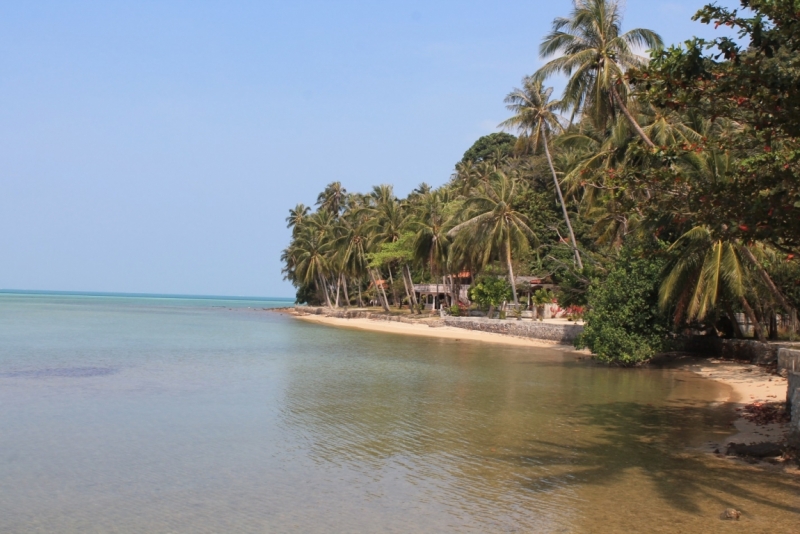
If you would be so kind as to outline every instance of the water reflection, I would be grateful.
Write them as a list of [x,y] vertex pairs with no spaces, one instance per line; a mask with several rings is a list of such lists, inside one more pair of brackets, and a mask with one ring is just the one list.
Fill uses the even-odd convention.
[[296,365],[289,370],[282,424],[303,436],[311,457],[323,464],[344,466],[367,477],[392,471],[408,484],[421,486],[424,498],[437,503],[462,526],[528,531],[613,531],[653,523],[669,531],[677,523],[715,529],[719,511],[730,505],[744,510],[756,531],[767,517],[772,529],[796,520],[800,512],[795,497],[800,488],[792,479],[776,482],[774,474],[688,452],[685,446],[726,436],[730,418],[707,407],[718,391],[711,385],[685,373],[666,370],[625,370],[596,367],[557,352],[487,347],[474,344],[404,340],[401,344],[385,343],[380,358],[365,356],[371,346]]

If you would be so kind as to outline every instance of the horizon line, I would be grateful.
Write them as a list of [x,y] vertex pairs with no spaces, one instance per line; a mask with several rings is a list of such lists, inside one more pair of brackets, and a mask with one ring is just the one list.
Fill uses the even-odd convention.
[[0,294],[58,295],[89,296],[143,297],[156,298],[197,299],[258,300],[294,300],[294,297],[273,297],[251,296],[218,295],[196,294],[143,293],[114,292],[92,291],[38,290],[9,289],[0,289]]

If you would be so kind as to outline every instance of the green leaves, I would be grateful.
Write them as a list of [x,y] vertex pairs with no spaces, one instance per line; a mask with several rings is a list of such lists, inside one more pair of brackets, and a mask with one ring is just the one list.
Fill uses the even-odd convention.
[[589,289],[588,300],[590,308],[585,317],[586,324],[583,332],[576,341],[576,348],[588,348],[601,361],[623,365],[633,365],[646,361],[662,349],[668,329],[669,322],[658,306],[658,286],[664,261],[650,251],[625,248],[612,269],[604,279],[595,279]]
[[484,309],[490,306],[496,307],[512,299],[512,290],[510,285],[505,279],[491,276],[486,276],[478,279],[469,290],[469,296],[471,300],[475,302]]

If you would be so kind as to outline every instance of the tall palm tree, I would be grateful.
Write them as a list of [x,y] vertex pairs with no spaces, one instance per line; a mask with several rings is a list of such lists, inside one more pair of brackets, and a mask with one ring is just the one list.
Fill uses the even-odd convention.
[[299,202],[294,208],[289,210],[290,214],[285,220],[287,221],[287,228],[291,228],[294,236],[300,229],[310,213],[310,208]]
[[625,70],[645,65],[647,60],[633,51],[637,48],[661,49],[664,43],[658,34],[650,30],[638,28],[621,33],[622,16],[619,2],[612,0],[573,0],[573,9],[569,17],[558,17],[553,21],[552,30],[544,39],[540,47],[540,55],[544,58],[557,56],[542,67],[534,76],[541,81],[557,72],[569,76],[562,101],[573,109],[573,114],[589,114],[596,126],[603,127],[616,108],[623,113],[638,136],[651,148],[656,147],[636,120],[628,106],[628,87],[624,79]]
[[573,229],[550,152],[548,134],[553,131],[563,132],[560,118],[556,111],[561,105],[560,101],[551,101],[552,88],[544,88],[542,82],[526,76],[523,80],[523,88],[516,88],[504,98],[508,109],[514,113],[512,117],[501,123],[501,127],[519,129],[522,134],[518,139],[518,143],[529,143],[534,152],[542,145],[552,176],[564,219],[568,229],[577,267],[582,270],[583,266]]
[[328,307],[332,307],[326,280],[328,268],[328,260],[326,256],[328,245],[325,235],[309,227],[303,227],[293,244],[297,279],[306,284],[315,284],[323,293]]
[[318,195],[316,204],[320,207],[320,211],[327,211],[335,217],[338,217],[345,205],[347,194],[346,189],[342,186],[341,182],[336,181],[327,185],[323,192]]
[[512,262],[514,249],[521,251],[527,249],[531,240],[537,239],[529,227],[527,217],[513,208],[513,201],[523,186],[521,181],[511,178],[501,171],[497,171],[488,185],[484,189],[475,189],[475,195],[468,198],[464,204],[467,220],[453,227],[447,235],[464,247],[477,246],[481,248],[483,264],[487,264],[493,255],[498,255],[506,264],[515,306],[519,305]]

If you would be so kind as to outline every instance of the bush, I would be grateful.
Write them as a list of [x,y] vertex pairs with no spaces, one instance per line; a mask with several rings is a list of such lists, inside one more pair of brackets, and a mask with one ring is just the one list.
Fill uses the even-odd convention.
[[453,304],[449,309],[449,311],[450,315],[455,316],[457,316],[456,317],[461,315],[461,309],[458,304]]
[[632,251],[624,248],[612,269],[604,279],[593,279],[588,291],[589,308],[584,315],[585,327],[575,344],[577,348],[588,348],[601,361],[626,365],[635,365],[651,358],[662,349],[669,329],[668,315],[660,311],[658,304],[658,288],[664,261],[656,254],[643,254],[640,250]]
[[469,296],[471,300],[479,305],[482,309],[499,307],[503,302],[513,299],[511,285],[504,279],[490,276],[486,276],[478,279],[469,290]]

